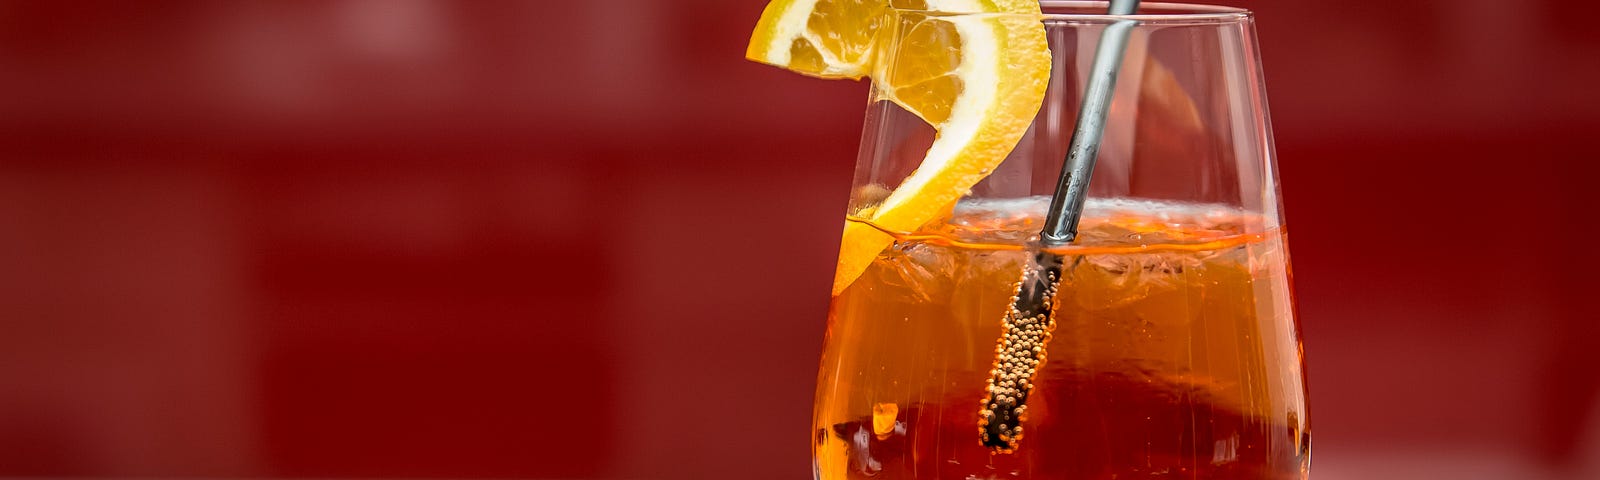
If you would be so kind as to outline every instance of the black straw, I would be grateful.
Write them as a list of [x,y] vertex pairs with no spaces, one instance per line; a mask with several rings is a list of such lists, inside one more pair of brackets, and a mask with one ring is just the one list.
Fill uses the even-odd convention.
[[[1120,20],[1107,27],[1101,36],[1059,183],[1051,202],[1040,238],[1041,249],[1036,252],[1032,264],[1023,269],[1014,297],[1002,320],[1002,332],[997,342],[994,364],[978,414],[980,443],[997,453],[1011,453],[1017,448],[1024,432],[1028,398],[1034,386],[1034,381],[1046,358],[1046,349],[1055,325],[1054,300],[1061,282],[1064,256],[1050,248],[1070,244],[1075,238],[1101,139],[1112,92],[1130,31],[1138,23],[1133,20]],[[1111,15],[1131,15],[1137,10],[1138,0],[1112,0],[1110,10]]]
[[[1058,185],[1049,207],[1040,240],[1047,247],[1057,247],[1069,244],[1075,239],[1100,144],[1115,83],[1130,32],[1137,22],[1132,20],[1121,20],[1107,27],[1101,35],[1069,148]],[[1109,15],[1131,15],[1138,9],[1139,0],[1112,0]]]

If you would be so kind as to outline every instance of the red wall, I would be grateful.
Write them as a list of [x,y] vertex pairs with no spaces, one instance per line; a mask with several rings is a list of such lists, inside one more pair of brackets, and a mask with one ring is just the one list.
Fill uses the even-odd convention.
[[[334,2],[0,2],[0,476],[154,475],[631,478],[807,478],[810,404],[834,255],[863,110],[864,84],[812,80],[741,60],[761,1],[444,2],[371,0]],[[1258,12],[1308,357],[1318,478],[1600,478],[1600,323],[1593,307],[1595,135],[1600,131],[1600,3],[1572,1],[1470,1],[1235,2]]]

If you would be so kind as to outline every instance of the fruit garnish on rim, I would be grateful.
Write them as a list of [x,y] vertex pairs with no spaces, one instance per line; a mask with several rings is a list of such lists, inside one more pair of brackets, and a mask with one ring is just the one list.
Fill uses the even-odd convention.
[[[876,98],[892,101],[928,122],[938,133],[917,169],[880,202],[850,213],[871,223],[846,222],[833,288],[834,296],[846,289],[894,239],[879,229],[909,233],[947,212],[971,188],[995,169],[1018,143],[1041,106],[1050,73],[1051,61],[1037,0],[774,0],[767,6],[752,35],[747,58],[821,78],[873,78]],[[944,16],[936,13],[1002,13],[1011,15]]]

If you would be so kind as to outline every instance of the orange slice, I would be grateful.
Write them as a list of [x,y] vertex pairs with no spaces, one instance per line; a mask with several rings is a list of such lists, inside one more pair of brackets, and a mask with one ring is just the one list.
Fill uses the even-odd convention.
[[[1038,3],[1030,0],[895,0],[892,8],[887,0],[776,0],[769,4],[752,36],[747,58],[823,78],[873,77],[875,97],[897,103],[935,127],[937,135],[918,168],[879,203],[851,213],[892,231],[914,231],[945,213],[979,181],[993,171],[1021,139],[1042,103],[1051,63]],[[868,225],[846,221],[832,294],[838,295],[857,278],[880,252],[893,243],[892,237]],[[1003,13],[1008,15],[944,15],[939,12]]]

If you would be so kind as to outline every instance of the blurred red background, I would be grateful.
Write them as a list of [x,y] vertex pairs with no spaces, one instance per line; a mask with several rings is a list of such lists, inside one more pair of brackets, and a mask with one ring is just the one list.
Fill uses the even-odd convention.
[[[741,59],[762,0],[468,2],[365,0],[329,2],[0,2],[0,476],[341,476],[595,478],[809,478],[808,424],[831,272],[865,99],[863,83],[815,81]],[[1600,478],[1600,319],[1593,306],[1592,179],[1600,121],[1600,3],[1558,0],[1230,2],[1257,12],[1289,219],[1310,379],[1316,479]]]

